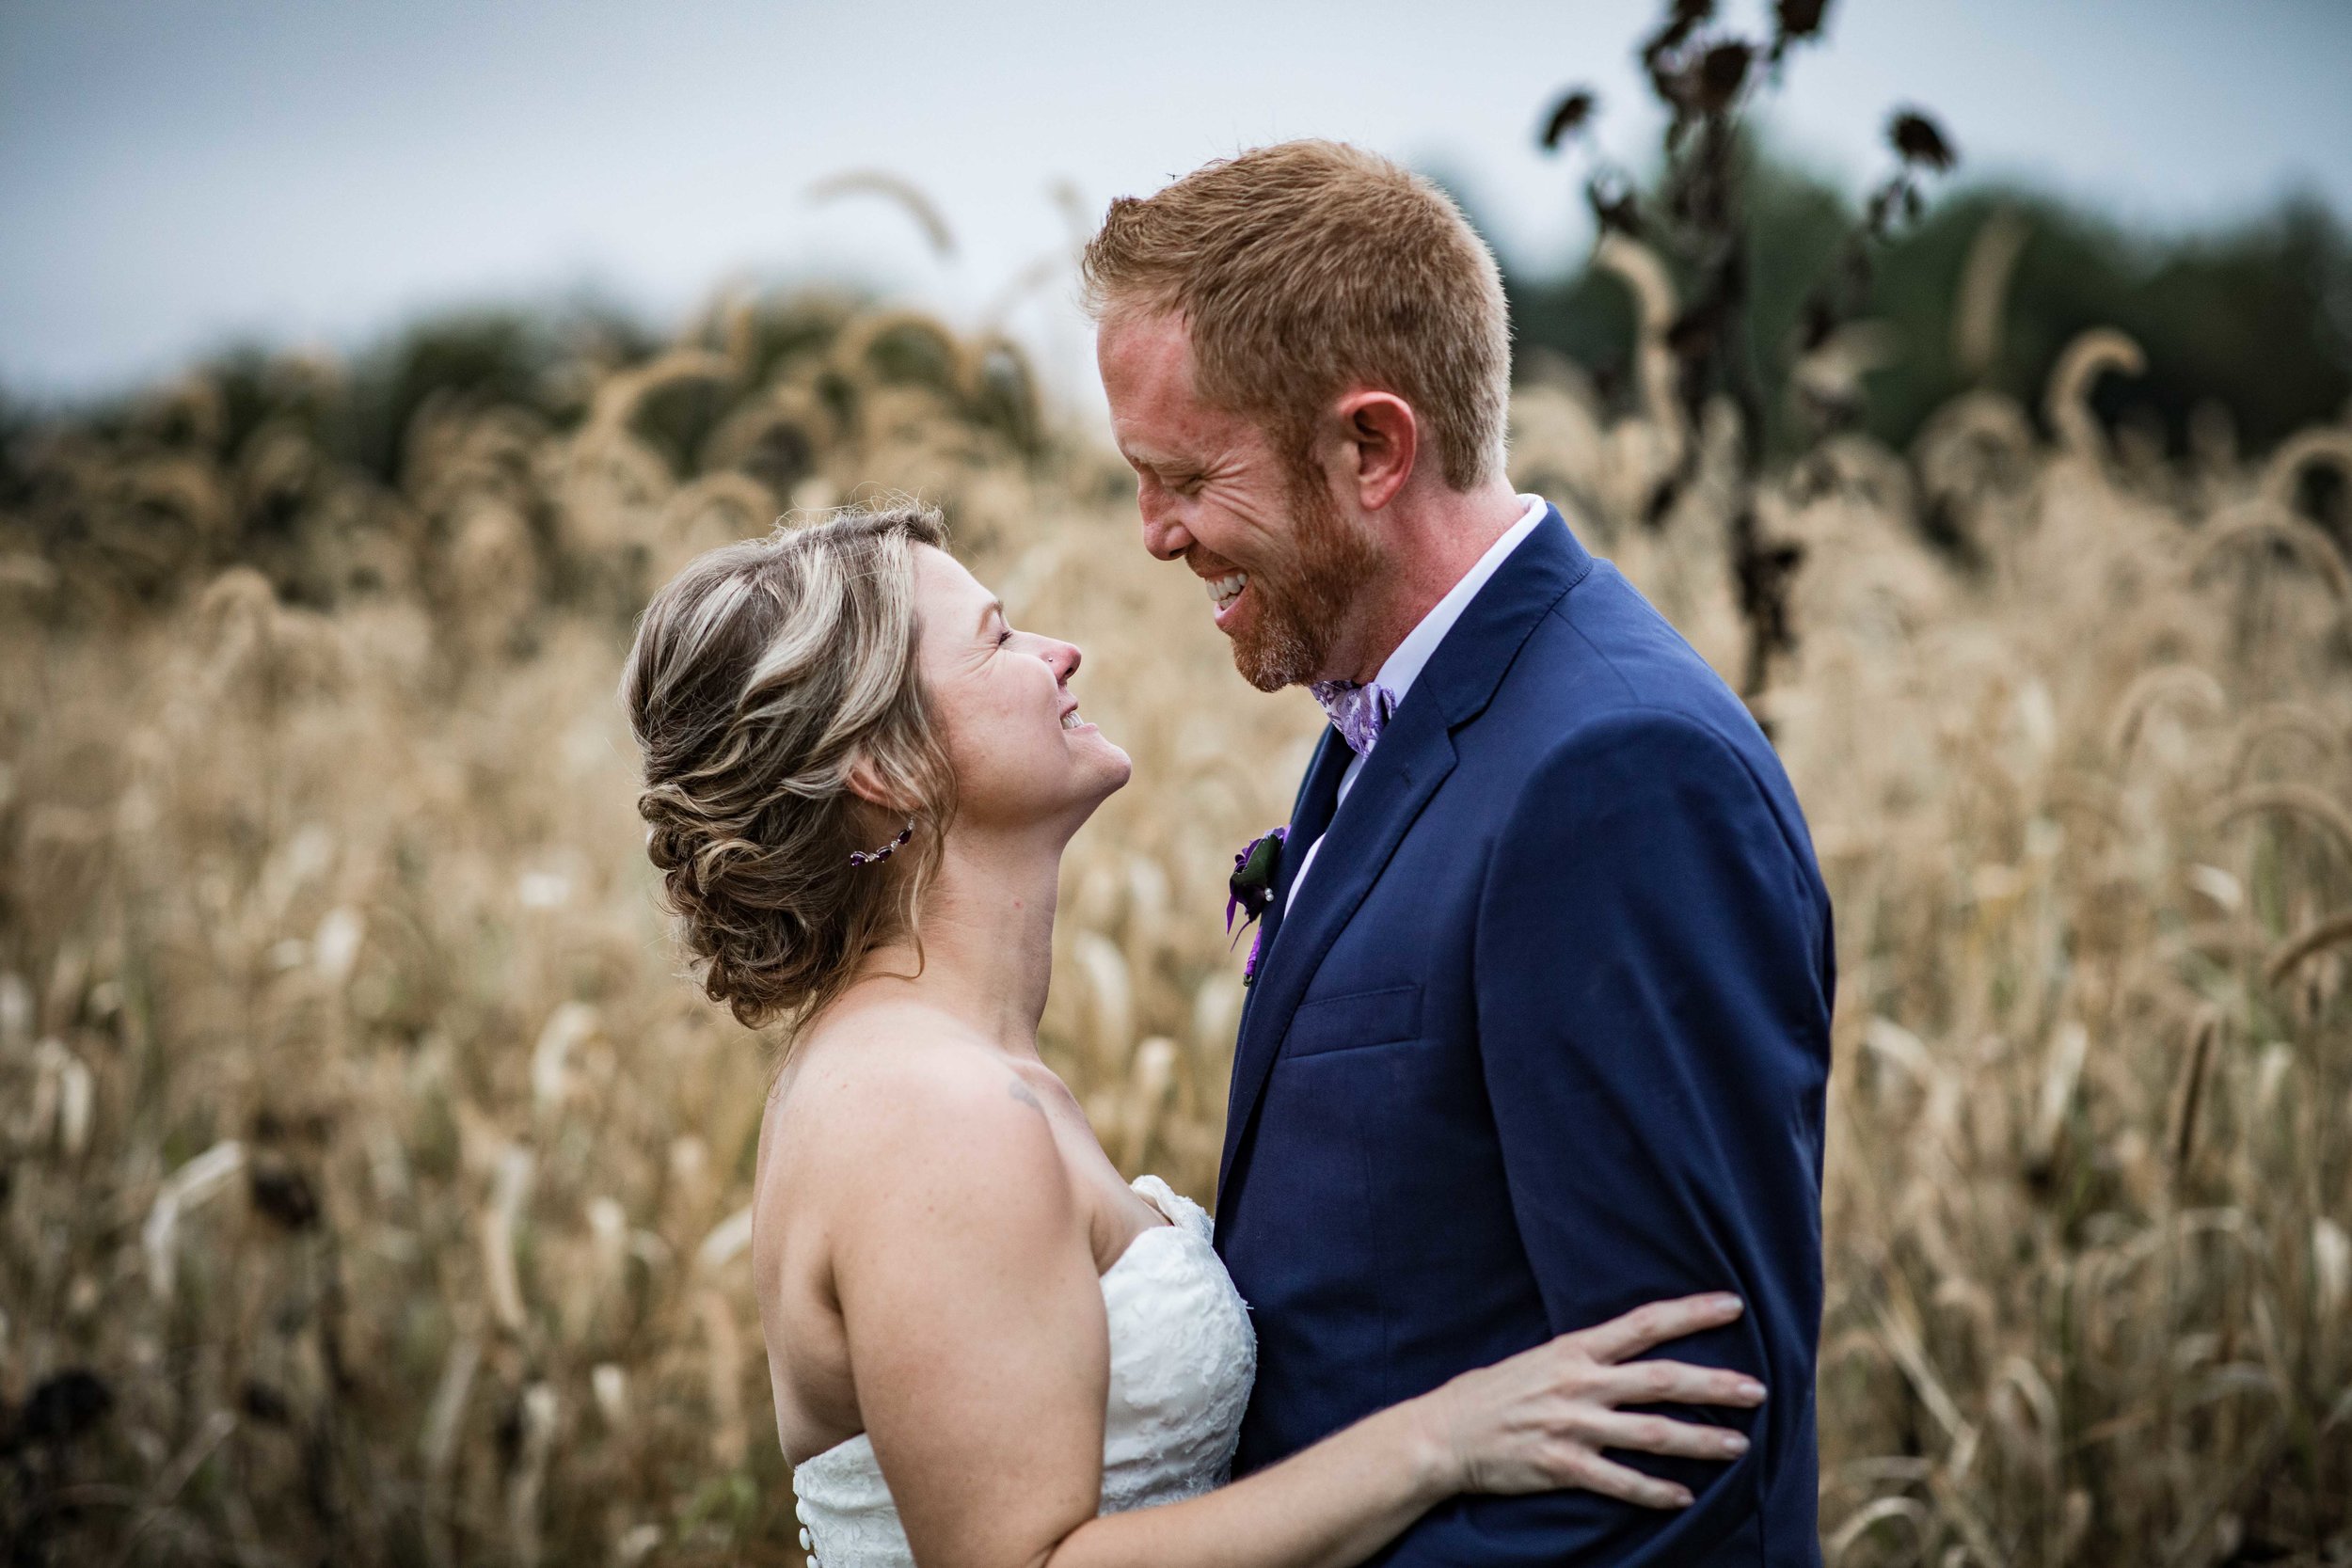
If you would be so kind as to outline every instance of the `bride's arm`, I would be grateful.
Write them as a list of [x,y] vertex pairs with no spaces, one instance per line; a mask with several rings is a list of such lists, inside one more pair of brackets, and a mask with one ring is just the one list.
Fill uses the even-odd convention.
[[1729,1430],[1620,1411],[1621,1404],[1666,1402],[1749,1407],[1762,1400],[1763,1388],[1740,1374],[1669,1362],[1628,1359],[1661,1342],[1731,1321],[1740,1309],[1734,1296],[1698,1296],[1647,1306],[1594,1328],[1569,1334],[1367,1418],[1279,1464],[1198,1499],[1112,1515],[1086,1523],[1040,1560],[1056,1568],[1144,1563],[1225,1568],[1343,1568],[1372,1556],[1437,1502],[1461,1492],[1520,1493],[1579,1487],[1661,1510],[1691,1503],[1688,1490],[1601,1457],[1603,1447],[1726,1461],[1744,1451],[1747,1439]]
[[1459,1491],[1527,1491],[1577,1485],[1663,1508],[1689,1501],[1682,1489],[1599,1457],[1603,1447],[1728,1459],[1739,1434],[1619,1411],[1619,1404],[1663,1402],[1754,1405],[1763,1391],[1741,1375],[1656,1361],[1619,1363],[1663,1340],[1736,1317],[1738,1304],[1721,1296],[1661,1304],[1539,1347],[1374,1416],[1265,1470],[1201,1498],[1098,1518],[1108,1358],[1107,1327],[1085,1218],[1043,1115],[1016,1077],[991,1063],[931,1059],[865,1078],[840,1110],[866,1129],[888,1129],[835,1194],[831,1256],[861,1414],[917,1560],[925,1568],[1339,1568],[1371,1555],[1436,1502]]
[[1009,1568],[1039,1561],[1099,1507],[1108,1369],[1107,1323],[1086,1218],[1042,1109],[1011,1070],[972,1052],[938,1052],[866,1064],[827,1115],[858,1131],[855,1161],[827,1161],[829,1254],[859,1412],[917,1560],[925,1568]]

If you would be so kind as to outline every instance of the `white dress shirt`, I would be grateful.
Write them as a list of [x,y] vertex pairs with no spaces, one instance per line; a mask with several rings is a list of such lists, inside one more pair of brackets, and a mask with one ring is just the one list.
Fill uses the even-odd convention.
[[[1375,675],[1376,683],[1389,689],[1400,708],[1409,689],[1472,599],[1546,515],[1549,505],[1541,496],[1522,495],[1518,498],[1527,507],[1522,516],[1498,538],[1398,644]],[[1350,759],[1338,785],[1333,816],[1352,788],[1368,757],[1368,752]],[[1284,908],[1285,914],[1312,866],[1323,841],[1320,836],[1311,847],[1289,890]]]

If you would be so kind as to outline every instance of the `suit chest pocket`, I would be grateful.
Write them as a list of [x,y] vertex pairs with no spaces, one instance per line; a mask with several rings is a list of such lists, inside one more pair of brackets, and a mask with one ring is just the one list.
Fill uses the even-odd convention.
[[1301,1004],[1294,1015],[1280,1052],[1281,1058],[1294,1059],[1417,1039],[1421,1034],[1422,988],[1416,983],[1312,999]]

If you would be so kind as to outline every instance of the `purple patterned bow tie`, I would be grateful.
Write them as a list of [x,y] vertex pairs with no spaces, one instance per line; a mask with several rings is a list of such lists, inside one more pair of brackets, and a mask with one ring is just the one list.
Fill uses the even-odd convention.
[[1343,680],[1311,683],[1309,689],[1346,744],[1359,757],[1369,754],[1397,705],[1397,694],[1378,682],[1364,684]]

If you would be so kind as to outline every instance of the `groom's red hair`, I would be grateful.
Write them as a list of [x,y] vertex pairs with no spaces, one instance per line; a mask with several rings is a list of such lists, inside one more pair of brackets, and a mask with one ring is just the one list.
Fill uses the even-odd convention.
[[1397,394],[1413,408],[1450,488],[1466,492],[1501,471],[1508,389],[1510,329],[1496,261],[1452,200],[1430,182],[1375,154],[1337,142],[1300,139],[1208,164],[1146,198],[1116,198],[1082,260],[1086,305],[1098,320],[1132,311],[1178,314],[1185,321],[1202,398],[1264,423],[1279,444],[1301,458],[1323,405],[1354,384]]

